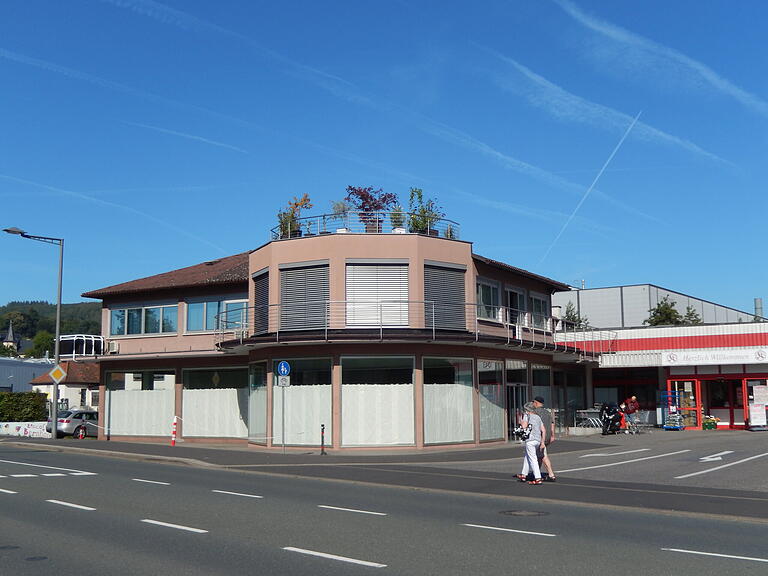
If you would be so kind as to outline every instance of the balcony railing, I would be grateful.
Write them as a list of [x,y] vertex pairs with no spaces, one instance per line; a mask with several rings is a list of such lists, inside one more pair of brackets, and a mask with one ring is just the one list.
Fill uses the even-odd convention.
[[71,335],[63,335],[59,337],[60,347],[60,355],[62,359],[67,359],[76,360],[81,357],[95,357],[104,354],[105,346],[105,340],[102,336],[79,334],[73,334]]
[[592,357],[615,351],[616,332],[581,328],[553,317],[509,308],[470,303],[443,303],[431,301],[387,300],[349,300],[341,301],[319,300],[282,305],[257,306],[218,315],[215,342],[219,349],[235,347],[248,343],[261,343],[353,339],[357,333],[362,338],[420,338],[428,340],[465,341],[488,340],[500,344],[532,349],[544,349],[581,354]]
[[344,213],[322,215],[298,218],[271,229],[270,239],[275,240],[311,236],[346,233],[363,234],[421,234],[451,239],[460,239],[460,227],[458,223],[444,218],[428,218],[415,213],[397,212],[371,212],[349,211]]

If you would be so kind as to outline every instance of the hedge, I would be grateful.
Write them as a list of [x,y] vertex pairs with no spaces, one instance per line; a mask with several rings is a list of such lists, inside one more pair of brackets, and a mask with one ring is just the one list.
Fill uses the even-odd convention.
[[27,392],[9,393],[0,393],[0,421],[7,422],[19,422],[46,421],[48,416],[46,395],[36,392]]

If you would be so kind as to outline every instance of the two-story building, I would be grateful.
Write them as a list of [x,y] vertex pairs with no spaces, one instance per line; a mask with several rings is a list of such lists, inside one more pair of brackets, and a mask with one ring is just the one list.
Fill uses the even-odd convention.
[[[529,397],[542,396],[559,412],[562,426],[575,410],[590,405],[590,364],[613,345],[610,332],[578,333],[551,315],[551,294],[568,286],[554,280],[472,253],[472,244],[458,239],[458,224],[448,221],[435,222],[429,231],[410,232],[398,227],[354,225],[329,231],[319,225],[327,216],[308,219],[302,235],[273,233],[272,240],[255,250],[82,294],[103,300],[103,327],[107,353],[99,358],[101,374],[100,415],[104,438],[166,441],[177,416],[179,438],[188,441],[240,441],[265,446],[325,446],[340,449],[389,447],[420,448],[506,441],[516,423],[516,412]],[[287,379],[277,377],[278,362],[287,361],[291,369]]]

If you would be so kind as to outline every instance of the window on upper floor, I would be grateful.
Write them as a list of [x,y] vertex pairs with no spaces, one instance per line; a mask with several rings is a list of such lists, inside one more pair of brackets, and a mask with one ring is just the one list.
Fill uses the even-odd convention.
[[484,319],[499,320],[500,313],[499,288],[497,284],[489,281],[481,280],[477,282],[477,316]]
[[166,305],[164,306],[130,307],[120,308],[114,308],[110,310],[110,336],[171,333],[176,333],[178,329],[178,305]]
[[532,321],[535,328],[547,328],[550,316],[551,316],[551,311],[548,297],[541,295],[531,294],[530,300],[531,302]]
[[523,290],[515,288],[508,288],[504,291],[506,292],[506,300],[505,305],[508,309],[508,323],[515,324],[522,320],[521,317],[525,311],[525,298]]
[[201,301],[191,301],[186,304],[186,332],[211,331],[220,328],[227,330],[234,330],[247,326],[247,299],[236,299],[230,300],[213,299]]

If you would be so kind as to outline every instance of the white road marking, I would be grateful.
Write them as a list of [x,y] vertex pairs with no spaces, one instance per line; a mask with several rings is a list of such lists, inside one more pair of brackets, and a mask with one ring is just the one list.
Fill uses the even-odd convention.
[[166,482],[148,480],[144,479],[134,478],[131,480],[139,482],[155,484],[162,485],[170,485],[170,483]]
[[9,490],[1,489],[0,488],[0,493],[11,494],[17,494],[17,492]]
[[369,511],[356,509],[352,509],[337,507],[326,505],[318,505],[319,508],[341,511],[351,512],[371,515],[384,516],[388,515],[385,513]]
[[58,470],[66,472],[80,473],[84,471],[59,467],[41,465],[22,462],[5,460],[0,460],[0,463],[7,463],[26,466],[49,469],[52,470]]
[[724,451],[710,456],[701,457],[699,460],[702,462],[718,461],[722,460],[722,456],[734,453],[731,451]]
[[212,492],[217,493],[244,497],[262,499],[263,497],[264,496],[241,493],[233,492],[218,490],[212,490]]
[[732,555],[713,553],[706,552],[681,549],[667,548],[661,548],[661,550],[675,552],[698,555],[709,556],[733,559],[746,560],[751,561],[768,563],[768,558],[761,558]]
[[768,452],[754,456],[750,457],[737,461],[727,464],[701,471],[679,476],[673,477],[676,479],[682,479],[723,469],[732,466],[740,464],[751,460],[763,457],[768,456]]
[[97,475],[96,473],[90,472],[72,472],[74,473],[70,473],[70,475],[75,476],[84,476]]
[[37,477],[37,475],[33,474],[13,474],[8,476],[15,478],[30,478]]
[[66,475],[67,474],[59,473],[44,473],[40,475],[44,477],[65,477]]
[[649,451],[651,448],[644,448],[640,449],[626,451],[613,453],[600,453],[588,454],[580,456],[579,458],[592,457],[602,457],[615,456],[645,451]]
[[587,470],[622,465],[642,461],[659,458],[690,452],[689,449],[658,455],[628,460],[620,462],[592,466],[580,468],[564,470],[559,470],[557,474],[570,472]]
[[55,500],[45,500],[48,502],[68,507],[89,511],[95,511],[96,508],[89,507],[76,504],[63,501]]
[[356,564],[370,567],[379,568],[386,567],[386,564],[382,564],[335,555],[315,551],[292,547],[284,547],[283,550],[295,552],[324,558]]
[[490,526],[479,525],[471,524],[461,524],[464,526],[492,530],[515,533],[531,535],[550,537],[556,537],[556,534],[528,531],[505,528]]
[[191,527],[163,522],[149,519],[142,519],[141,522],[147,523],[160,526],[171,528],[198,533],[206,533],[209,531],[205,530]]

